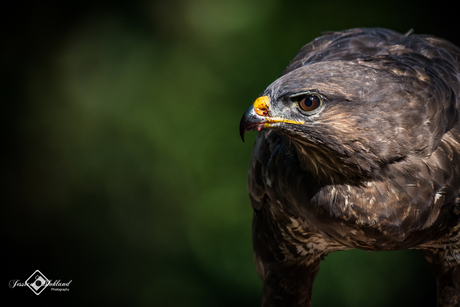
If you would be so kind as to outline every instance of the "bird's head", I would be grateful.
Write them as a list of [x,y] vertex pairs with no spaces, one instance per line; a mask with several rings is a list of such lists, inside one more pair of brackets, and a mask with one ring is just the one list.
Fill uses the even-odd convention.
[[[430,96],[430,77],[409,67],[404,67],[409,73],[392,66],[386,67],[381,63],[368,63],[360,61],[329,61],[316,63],[298,68],[283,75],[269,86],[265,91],[245,113],[240,123],[240,134],[244,141],[245,131],[258,130],[271,130],[286,138],[293,145],[302,165],[310,170],[331,177],[336,175],[375,177],[389,164],[405,159],[409,154],[429,155],[435,148],[445,130],[445,125],[440,125],[439,132],[434,124],[442,121],[445,105],[439,103],[430,105],[430,100],[442,98]],[[440,96],[449,94],[440,87]]]

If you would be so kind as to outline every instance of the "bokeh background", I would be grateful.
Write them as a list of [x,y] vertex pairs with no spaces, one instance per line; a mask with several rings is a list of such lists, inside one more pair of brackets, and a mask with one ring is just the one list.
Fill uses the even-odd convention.
[[[45,0],[33,2],[3,1],[1,12],[1,110],[3,196],[1,214],[3,262],[1,266],[4,301],[33,306],[260,306],[261,285],[252,263],[251,230],[252,210],[247,196],[246,179],[255,133],[248,133],[246,144],[238,136],[238,125],[242,114],[267,85],[276,79],[303,45],[328,30],[341,30],[354,27],[387,27],[404,33],[412,28],[417,32],[440,36],[460,45],[454,9],[427,1],[345,1],[335,0],[313,1],[258,0],[254,1],[180,0],[158,1],[132,0],[73,0],[60,2]],[[435,306],[435,281],[418,251],[382,252],[347,251],[330,254],[323,263],[314,289],[313,306]],[[46,290],[38,296],[26,288],[8,288],[9,279],[25,281],[37,268],[51,280],[71,281],[70,292],[59,293]]]

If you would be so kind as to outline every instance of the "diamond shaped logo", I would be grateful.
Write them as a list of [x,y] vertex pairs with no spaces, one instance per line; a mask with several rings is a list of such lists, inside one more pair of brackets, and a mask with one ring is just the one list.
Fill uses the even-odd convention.
[[38,295],[49,285],[50,281],[38,270],[36,270],[25,282],[26,285],[37,295]]

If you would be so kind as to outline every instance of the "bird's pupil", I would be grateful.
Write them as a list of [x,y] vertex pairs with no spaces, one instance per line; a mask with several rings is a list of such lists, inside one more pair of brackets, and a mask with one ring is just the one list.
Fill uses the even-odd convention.
[[305,105],[308,107],[312,106],[313,102],[313,97],[309,96],[311,97],[307,97],[305,101]]

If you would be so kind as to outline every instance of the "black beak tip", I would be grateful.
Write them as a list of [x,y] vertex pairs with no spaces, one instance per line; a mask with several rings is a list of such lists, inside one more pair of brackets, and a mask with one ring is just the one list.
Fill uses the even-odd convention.
[[240,122],[239,130],[240,136],[244,144],[244,141],[245,143],[244,137],[246,130],[245,123],[244,125],[245,120],[245,116],[244,115]]
[[242,141],[244,142],[244,136],[246,131],[253,131],[257,130],[260,131],[261,127],[261,125],[265,122],[266,118],[256,113],[253,106],[251,106],[245,113],[242,118],[240,122],[239,130]]

